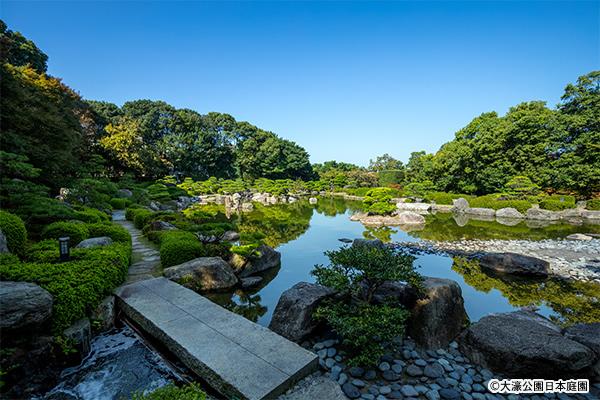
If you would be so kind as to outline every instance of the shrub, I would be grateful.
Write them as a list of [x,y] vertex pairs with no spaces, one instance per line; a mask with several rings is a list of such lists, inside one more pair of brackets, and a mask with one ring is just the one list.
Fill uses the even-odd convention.
[[88,224],[87,226],[89,233],[89,237],[97,237],[106,236],[110,237],[113,241],[118,242],[127,243],[131,243],[131,236],[127,230],[121,226],[113,223],[98,223],[94,224]]
[[116,184],[106,179],[95,179],[83,178],[74,182],[66,197],[69,202],[76,204],[81,204],[101,209],[106,209],[110,208],[109,201],[116,194],[118,187]]
[[147,189],[150,200],[161,202],[167,201],[171,200],[171,195],[166,185],[159,183],[155,183],[157,184],[150,185]]
[[106,213],[97,209],[88,207],[81,207],[75,211],[74,219],[89,223],[94,223],[106,221],[109,221],[110,219],[109,215]]
[[386,187],[394,184],[398,184],[402,183],[404,179],[404,175],[405,175],[403,170],[383,170],[378,173],[378,182],[380,186]]
[[134,213],[133,221],[136,228],[141,229],[147,224],[148,224],[154,215],[154,212],[151,211],[146,209],[137,209]]
[[435,190],[435,186],[432,181],[427,180],[422,182],[412,182],[405,186],[404,190],[406,195],[408,196],[424,198],[426,194]]
[[209,257],[222,257],[225,261],[229,259],[231,255],[230,246],[225,243],[209,243],[204,245],[205,251],[205,255]]
[[591,199],[586,202],[586,208],[589,210],[600,210],[600,199]]
[[395,337],[403,335],[405,323],[408,313],[400,304],[394,303],[377,305],[374,301],[374,294],[385,281],[404,281],[421,291],[422,279],[413,266],[414,257],[405,253],[387,247],[379,248],[372,246],[356,246],[354,247],[344,247],[339,250],[325,252],[331,262],[329,266],[316,265],[312,272],[318,283],[336,290],[340,296],[325,302],[318,308],[316,316],[327,321],[332,328],[342,337],[342,343],[350,352],[348,363],[352,365],[375,365],[385,352],[385,348]]
[[23,255],[24,253],[27,240],[27,232],[23,220],[18,216],[5,211],[0,211],[0,229],[5,236],[6,237],[8,249],[13,253],[19,255]]
[[131,200],[127,198],[113,198],[110,200],[110,204],[113,209],[121,210],[126,208],[127,207],[131,204]]
[[27,250],[26,260],[31,262],[46,263],[54,263],[59,261],[59,248],[57,240],[44,240],[34,244],[30,246]]
[[[116,243],[111,245],[86,249],[74,249],[71,261],[60,263],[32,262],[18,263],[3,263],[0,267],[0,280],[24,281],[36,283],[51,293],[54,299],[52,327],[55,334],[61,334],[63,330],[79,319],[85,316],[91,310],[95,309],[104,297],[108,295],[123,282],[127,275],[131,252],[131,246],[124,244]],[[43,243],[40,248],[45,249],[47,244]]]
[[173,384],[169,384],[157,389],[150,393],[145,394],[141,393],[133,393],[132,400],[206,400],[206,395],[196,383],[192,383],[182,387],[178,387]]
[[531,181],[528,177],[524,176],[513,176],[505,185],[504,190],[507,194],[516,199],[523,199],[527,196],[534,195],[540,192],[539,186]]
[[469,199],[469,203],[471,207],[490,208],[496,210],[503,208],[509,207],[514,208],[523,213],[527,211],[531,207],[531,203],[526,200],[498,200],[498,195],[487,195]]
[[365,197],[363,203],[367,212],[375,214],[388,214],[395,210],[395,205],[390,202],[393,196],[394,190],[389,188],[373,188],[367,192]]
[[574,204],[571,204],[567,202],[562,202],[559,200],[549,199],[545,199],[540,202],[540,208],[547,210],[556,211],[562,211],[562,210],[574,208]]
[[204,246],[193,233],[184,231],[177,230],[175,231],[164,231],[160,236],[160,253],[161,263],[164,268],[180,264],[195,258],[201,257],[206,255],[206,250]]
[[260,245],[255,243],[253,244],[241,245],[237,246],[233,246],[230,248],[230,252],[241,256],[245,258],[260,257],[260,254],[257,249]]
[[86,224],[83,223],[60,221],[51,224],[45,227],[42,232],[42,239],[57,239],[61,237],[70,237],[70,245],[75,246],[83,240],[89,238],[89,232]]
[[437,204],[444,205],[452,205],[454,200],[460,198],[464,198],[468,200],[473,196],[463,194],[459,194],[443,192],[430,192],[425,195],[425,199],[430,202],[433,201]]
[[144,207],[138,204],[131,204],[130,206],[126,208],[125,213],[126,220],[133,221],[135,214],[138,210],[143,209],[144,209]]

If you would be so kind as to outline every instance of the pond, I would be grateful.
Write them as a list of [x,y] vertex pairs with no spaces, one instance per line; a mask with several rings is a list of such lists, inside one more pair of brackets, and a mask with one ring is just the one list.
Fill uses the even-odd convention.
[[[326,264],[328,260],[323,251],[339,248],[344,244],[338,240],[344,238],[378,238],[386,242],[393,241],[480,239],[520,239],[539,240],[551,238],[562,238],[577,232],[600,232],[599,225],[577,226],[565,224],[553,224],[545,226],[523,222],[510,227],[493,221],[460,220],[456,221],[452,214],[429,215],[424,229],[410,232],[405,232],[398,228],[367,228],[359,222],[350,221],[350,215],[360,208],[360,203],[348,201],[338,198],[320,198],[316,206],[304,201],[295,203],[266,206],[257,205],[252,212],[228,217],[238,225],[238,230],[244,235],[265,234],[264,242],[281,252],[281,267],[266,272],[260,287],[251,290],[209,294],[209,298],[227,308],[265,326],[269,323],[281,293],[300,281],[314,282],[310,272],[315,264]],[[423,275],[456,280],[461,286],[467,312],[472,322],[490,313],[511,311],[524,306],[538,306],[540,313],[562,323],[600,321],[600,286],[594,283],[568,282],[552,279],[541,280],[508,278],[483,272],[476,263],[440,255],[421,255],[416,257],[415,263]],[[226,219],[225,215],[218,215],[216,219]]]

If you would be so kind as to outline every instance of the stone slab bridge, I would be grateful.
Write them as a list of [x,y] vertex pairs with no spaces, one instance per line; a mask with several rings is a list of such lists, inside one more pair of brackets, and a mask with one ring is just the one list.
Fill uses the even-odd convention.
[[255,400],[276,398],[299,380],[316,370],[318,366],[317,356],[294,343],[261,326],[225,309],[193,291],[161,277],[139,281],[119,288],[115,292],[118,306],[126,316],[144,331],[163,344],[189,368],[205,380],[209,385],[227,398]]

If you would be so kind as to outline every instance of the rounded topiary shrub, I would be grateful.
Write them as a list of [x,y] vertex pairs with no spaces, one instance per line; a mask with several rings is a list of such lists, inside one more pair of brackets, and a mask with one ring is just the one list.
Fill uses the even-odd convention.
[[51,224],[45,227],[42,232],[42,239],[57,239],[61,237],[70,237],[70,246],[75,246],[83,240],[87,239],[89,236],[89,231],[86,224],[74,222],[60,221]]
[[600,199],[591,199],[586,202],[586,208],[589,210],[600,210]]
[[104,212],[94,208],[88,207],[81,207],[75,211],[74,219],[76,219],[88,223],[95,223],[110,220],[109,215]]
[[113,198],[109,201],[114,210],[115,209],[120,210],[124,209],[130,205],[131,201],[127,198]]
[[197,238],[193,233],[184,231],[166,231],[161,234],[160,241],[160,253],[161,263],[164,268],[168,267],[186,262],[195,258],[206,256],[206,251],[205,247]]
[[128,231],[124,228],[116,224],[110,223],[97,223],[95,224],[88,224],[87,226],[89,233],[89,237],[97,237],[106,236],[110,237],[113,241],[117,242],[130,243],[131,241],[131,237]]
[[27,239],[27,232],[23,220],[18,216],[5,211],[0,211],[0,229],[5,236],[7,240],[8,249],[13,253],[19,255],[24,255]]

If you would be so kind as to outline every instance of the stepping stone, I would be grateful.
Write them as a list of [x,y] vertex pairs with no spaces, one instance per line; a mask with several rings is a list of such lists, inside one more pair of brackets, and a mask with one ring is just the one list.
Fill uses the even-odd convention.
[[275,397],[284,392],[296,382],[317,369],[318,357],[313,353],[261,326],[225,309],[196,293],[164,278],[155,278],[124,286],[115,291],[118,306],[128,318],[164,345],[189,368],[200,376],[213,388],[227,398],[237,397],[241,399],[258,400]]

